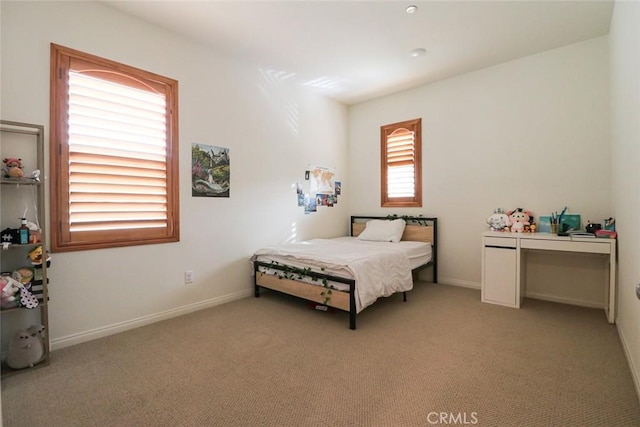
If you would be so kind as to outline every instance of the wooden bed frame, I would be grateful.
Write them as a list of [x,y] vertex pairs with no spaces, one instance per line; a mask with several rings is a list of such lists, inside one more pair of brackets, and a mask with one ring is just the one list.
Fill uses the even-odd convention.
[[[351,330],[356,330],[355,280],[307,271],[305,275],[318,280],[329,280],[349,285],[349,292],[332,289],[330,300],[325,304],[325,287],[261,272],[259,271],[260,267],[287,271],[288,267],[271,263],[254,261],[254,287],[255,297],[260,297],[260,288],[266,288],[344,311],[349,312],[349,326]],[[407,222],[402,238],[405,241],[420,241],[432,244],[432,258],[429,262],[413,270],[412,275],[415,282],[418,271],[431,266],[433,267],[433,282],[437,283],[438,279],[437,270],[437,218],[417,217],[406,216],[400,217],[394,215],[386,217],[364,216],[351,216],[351,236],[356,237],[364,230],[367,221],[375,219],[391,220],[401,218]],[[406,301],[406,292],[403,292],[403,300]]]

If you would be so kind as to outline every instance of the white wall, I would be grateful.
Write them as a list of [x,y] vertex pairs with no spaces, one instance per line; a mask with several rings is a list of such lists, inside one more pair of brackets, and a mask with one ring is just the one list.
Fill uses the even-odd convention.
[[[54,254],[50,271],[50,333],[53,349],[90,339],[198,308],[251,294],[251,271],[248,257],[261,246],[312,237],[344,235],[348,231],[347,198],[350,183],[346,179],[347,108],[309,91],[290,86],[279,78],[278,71],[239,65],[202,46],[94,2],[1,2],[2,91],[1,114],[3,119],[43,124],[49,133],[49,80],[50,42],[59,44],[171,77],[179,80],[181,239],[180,243]],[[229,147],[231,160],[231,198],[192,198],[190,190],[190,152],[192,143]],[[295,183],[302,180],[308,163],[336,168],[336,177],[343,180],[343,194],[335,207],[320,207],[317,213],[307,215],[297,206]],[[183,272],[188,269],[195,270],[195,284],[183,285]]]
[[[350,211],[387,214],[419,213],[439,217],[440,259],[440,282],[479,288],[481,277],[481,233],[488,229],[485,220],[496,209],[527,208],[537,217],[568,206],[570,212],[580,213],[583,220],[600,220],[611,215],[608,61],[607,37],[603,37],[531,56],[352,106],[349,111],[349,180],[351,184]],[[379,126],[417,117],[422,117],[423,181],[423,209],[380,208]],[[566,298],[590,299],[593,294],[603,295],[601,282],[596,282],[584,296],[578,291]],[[528,291],[545,294],[544,284],[529,280]]]
[[635,295],[635,286],[640,283],[640,230],[638,226],[638,213],[640,209],[640,123],[638,119],[640,110],[640,2],[615,2],[610,33],[611,72],[612,150],[612,167],[613,203],[619,237],[618,241],[619,259],[618,314],[617,324],[634,376],[637,391],[640,396],[640,302]]

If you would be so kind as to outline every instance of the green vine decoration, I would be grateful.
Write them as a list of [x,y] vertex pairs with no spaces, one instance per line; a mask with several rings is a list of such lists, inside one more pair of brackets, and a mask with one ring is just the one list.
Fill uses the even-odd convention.
[[[271,261],[271,265],[280,267],[273,269],[277,271],[277,277],[280,279],[301,280],[306,277],[309,277],[312,281],[317,282],[319,278],[309,273],[314,273],[309,267],[301,268],[293,267],[285,264],[281,264],[275,261]],[[320,281],[324,289],[320,294],[323,298],[322,304],[326,306],[330,302],[333,288],[335,289],[333,285],[330,285],[326,278],[320,278]],[[325,268],[321,266],[321,272],[325,273]]]
[[403,219],[407,223],[411,222],[416,223],[423,226],[429,226],[428,221],[426,218],[422,218],[422,213],[417,216],[408,215],[404,215],[400,216],[396,214],[389,214],[391,215],[387,215],[387,219],[392,220],[399,219]]

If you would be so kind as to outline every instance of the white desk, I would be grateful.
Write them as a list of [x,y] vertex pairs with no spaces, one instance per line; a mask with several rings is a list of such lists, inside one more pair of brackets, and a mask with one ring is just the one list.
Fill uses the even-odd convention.
[[608,279],[606,284],[607,288],[604,307],[609,323],[615,323],[616,269],[616,240],[600,238],[573,238],[547,233],[521,233],[499,232],[484,232],[482,240],[482,279],[481,300],[485,302],[519,308],[524,297],[526,288],[525,271],[526,264],[525,251],[530,250],[555,251],[600,254],[608,257]]

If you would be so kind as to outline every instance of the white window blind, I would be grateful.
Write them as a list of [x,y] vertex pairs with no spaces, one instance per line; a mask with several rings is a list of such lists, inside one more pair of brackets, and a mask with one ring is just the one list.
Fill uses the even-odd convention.
[[[140,81],[135,87],[70,70],[68,78],[69,113],[68,121],[69,171],[69,231],[73,232],[159,228],[167,227],[167,148],[166,131],[167,106],[165,95],[150,88],[146,90],[140,89]],[[120,81],[129,77],[118,74]]]
[[409,197],[413,197],[415,193],[415,153],[414,132],[403,128],[394,131],[387,139],[386,157],[387,163],[387,194],[389,198]]

